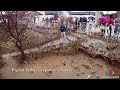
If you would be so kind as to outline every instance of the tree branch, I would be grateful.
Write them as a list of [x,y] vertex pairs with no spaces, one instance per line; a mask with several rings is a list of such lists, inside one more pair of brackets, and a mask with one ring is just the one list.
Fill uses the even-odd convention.
[[12,32],[10,27],[9,18],[8,21],[8,28],[9,32],[13,38],[17,40],[17,39]]
[[17,20],[18,21],[19,21],[26,15],[24,14],[20,16]]
[[6,10],[6,13],[9,19],[12,21],[13,25],[15,24],[13,18],[12,20],[12,15],[15,15],[11,13],[13,12],[8,12],[10,11],[7,12]]

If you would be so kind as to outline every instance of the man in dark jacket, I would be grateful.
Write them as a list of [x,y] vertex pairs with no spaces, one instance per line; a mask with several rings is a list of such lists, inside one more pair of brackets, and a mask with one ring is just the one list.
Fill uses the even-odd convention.
[[86,29],[87,21],[86,17],[83,17],[83,25],[82,29],[85,30]]
[[118,38],[118,36],[120,32],[120,24],[116,24],[114,32],[117,36],[117,40]]
[[63,43],[67,41],[65,32],[66,28],[64,24],[62,24],[60,28],[61,34],[61,43]]
[[80,26],[82,30],[83,28],[83,19],[84,18],[80,17]]

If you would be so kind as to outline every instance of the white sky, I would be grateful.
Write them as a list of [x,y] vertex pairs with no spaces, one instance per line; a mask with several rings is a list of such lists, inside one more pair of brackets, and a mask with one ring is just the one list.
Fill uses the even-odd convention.
[[[109,14],[116,13],[116,11],[100,11],[103,12],[105,14]],[[95,11],[71,11],[74,12],[97,12]]]
[[103,11],[104,14],[109,14],[116,13],[116,11]]

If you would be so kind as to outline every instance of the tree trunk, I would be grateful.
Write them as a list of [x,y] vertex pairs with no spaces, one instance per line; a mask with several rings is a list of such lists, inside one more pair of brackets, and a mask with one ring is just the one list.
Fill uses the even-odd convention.
[[20,63],[23,63],[25,61],[26,57],[26,56],[23,49],[22,44],[21,42],[16,41],[16,46],[21,53],[21,58]]
[[25,61],[26,57],[26,56],[23,49],[19,49],[19,50],[21,53],[21,63],[23,63]]

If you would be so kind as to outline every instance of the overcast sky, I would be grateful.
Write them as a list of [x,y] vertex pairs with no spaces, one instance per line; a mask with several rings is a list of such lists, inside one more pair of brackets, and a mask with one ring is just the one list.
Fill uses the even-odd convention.
[[71,11],[74,12],[96,12],[94,11]]
[[[109,14],[116,13],[116,11],[103,11],[104,14]],[[96,12],[94,11],[71,11],[74,12]],[[101,10],[101,12],[102,12],[102,11]]]

